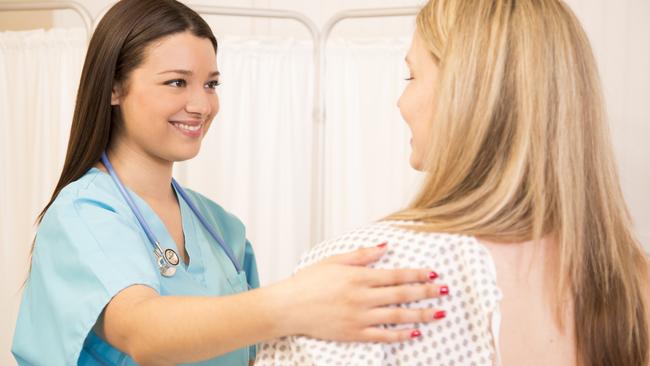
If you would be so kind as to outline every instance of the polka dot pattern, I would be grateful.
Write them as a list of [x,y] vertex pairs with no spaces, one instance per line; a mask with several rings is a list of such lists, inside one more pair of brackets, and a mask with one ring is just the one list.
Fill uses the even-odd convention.
[[326,341],[299,336],[286,337],[261,344],[255,366],[287,365],[316,366],[382,366],[419,365],[471,366],[494,365],[496,357],[495,342],[492,326],[502,295],[496,283],[496,271],[488,250],[473,237],[460,235],[416,232],[397,226],[405,223],[383,221],[354,230],[338,238],[320,243],[304,255],[298,266],[297,270],[331,256],[364,247],[371,247],[386,241],[390,247],[387,254],[371,267],[384,269],[399,268],[430,268],[438,273],[437,283],[449,285],[449,296],[399,305],[408,308],[430,308],[446,310],[447,315],[444,319],[425,324],[387,325],[381,326],[388,329],[408,329],[414,327],[420,330],[423,336],[405,342],[389,344],[373,343],[349,343]]

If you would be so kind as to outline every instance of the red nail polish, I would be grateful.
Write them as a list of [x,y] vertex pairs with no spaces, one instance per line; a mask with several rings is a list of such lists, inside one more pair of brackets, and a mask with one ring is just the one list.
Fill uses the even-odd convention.
[[442,295],[447,295],[449,294],[449,290],[448,286],[444,285],[439,288],[439,294]]
[[434,314],[434,319],[441,319],[445,317],[446,316],[446,312],[444,311],[439,311]]
[[384,242],[378,245],[376,246],[379,248],[385,248],[387,246],[387,242]]
[[434,280],[434,279],[438,278],[438,274],[436,272],[432,271],[429,274],[429,278],[430,280]]
[[416,338],[421,336],[421,332],[418,330],[413,330],[411,334],[411,338]]

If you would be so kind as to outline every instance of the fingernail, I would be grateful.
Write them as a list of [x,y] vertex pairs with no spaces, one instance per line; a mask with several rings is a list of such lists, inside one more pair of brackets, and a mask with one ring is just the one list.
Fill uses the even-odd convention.
[[438,274],[436,272],[432,271],[429,274],[429,278],[430,280],[434,280],[434,279],[438,278]]
[[434,319],[441,319],[445,317],[446,316],[446,312],[444,311],[439,311],[434,314]]
[[384,242],[376,246],[379,248],[383,248],[382,249],[386,247],[387,246],[387,242]]
[[413,330],[411,334],[411,338],[416,338],[421,336],[421,332],[418,330]]
[[449,290],[448,286],[444,285],[439,288],[439,294],[442,295],[447,295],[449,294]]

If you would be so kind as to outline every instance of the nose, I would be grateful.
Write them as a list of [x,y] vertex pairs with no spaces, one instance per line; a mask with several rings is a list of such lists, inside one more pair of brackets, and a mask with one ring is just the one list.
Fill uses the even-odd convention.
[[405,108],[405,96],[405,92],[402,92],[396,103],[396,105],[403,120],[408,124],[409,124],[409,120],[405,114],[406,113],[408,108]]
[[190,94],[185,108],[188,113],[193,114],[199,114],[203,119],[207,117],[211,112],[212,107],[210,98],[216,97],[205,92],[202,88],[200,91],[195,91]]

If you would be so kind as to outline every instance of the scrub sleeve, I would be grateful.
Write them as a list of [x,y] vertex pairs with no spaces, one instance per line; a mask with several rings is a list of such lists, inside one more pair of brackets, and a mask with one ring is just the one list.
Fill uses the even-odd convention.
[[62,190],[59,196],[43,218],[37,236],[32,261],[32,270],[25,288],[24,305],[20,311],[18,322],[32,325],[17,328],[12,351],[20,364],[76,365],[84,342],[105,306],[121,290],[136,284],[149,286],[160,293],[160,286],[151,248],[136,221],[125,212],[129,207],[114,201],[111,196],[95,192],[90,198],[77,191],[81,186],[74,190]]

